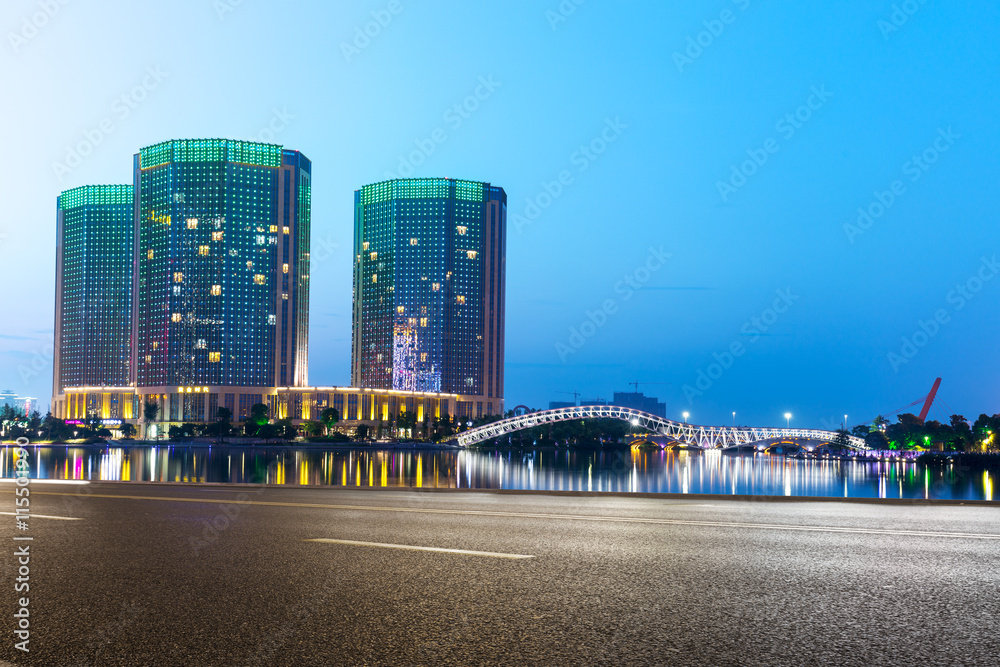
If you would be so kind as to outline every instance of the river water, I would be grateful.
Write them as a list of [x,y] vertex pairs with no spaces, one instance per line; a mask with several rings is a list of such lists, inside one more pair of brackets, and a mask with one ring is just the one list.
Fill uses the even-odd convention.
[[[33,479],[140,481],[213,483],[255,483],[362,488],[389,487],[499,489],[761,495],[992,500],[998,473],[956,466],[932,467],[913,462],[857,461],[797,459],[765,454],[726,454],[716,451],[538,451],[494,452],[447,450],[316,449],[283,446],[247,447],[167,446],[154,447],[100,448],[29,446],[30,475]],[[0,450],[0,478],[14,477],[13,448],[7,445]]]

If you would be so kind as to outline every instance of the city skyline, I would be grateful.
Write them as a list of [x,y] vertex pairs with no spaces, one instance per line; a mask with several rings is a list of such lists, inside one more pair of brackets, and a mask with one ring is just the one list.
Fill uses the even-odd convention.
[[[748,423],[781,423],[787,410],[802,424],[861,422],[921,397],[940,375],[944,401],[968,417],[995,412],[994,275],[989,219],[995,207],[995,98],[976,73],[995,70],[996,53],[979,48],[998,9],[984,2],[955,8],[924,5],[901,26],[892,22],[892,7],[873,2],[843,14],[802,6],[786,16],[748,1],[707,8],[647,7],[641,17],[587,2],[565,17],[555,9],[513,2],[500,17],[466,6],[455,17],[410,3],[373,37],[357,38],[382,6],[310,7],[317,20],[304,26],[270,9],[243,4],[223,13],[193,2],[143,13],[164,28],[155,35],[115,34],[97,18],[67,5],[35,36],[4,51],[8,87],[32,91],[39,104],[13,110],[11,148],[20,160],[1,167],[9,217],[0,226],[0,254],[13,275],[13,289],[54,290],[52,201],[59,192],[90,183],[128,183],[120,155],[174,136],[243,136],[297,146],[325,166],[314,182],[314,284],[330,286],[313,299],[312,373],[345,384],[350,376],[349,354],[350,280],[352,191],[391,177],[452,175],[504,184],[510,198],[506,403],[544,407],[560,390],[607,397],[634,381],[665,383],[656,393],[674,417],[687,410],[701,423],[729,424],[731,410]],[[0,330],[8,385],[19,394],[49,396],[52,304],[40,298]],[[238,54],[245,33],[266,28],[298,32],[303,49],[324,64],[289,71],[257,54]],[[223,81],[205,73],[198,46],[182,54],[165,35],[188,29],[216,45],[233,77]],[[85,75],[130,52],[142,58],[98,80]],[[449,29],[472,20],[498,28],[476,38]],[[464,55],[450,72],[432,65],[457,52]],[[524,44],[523,53],[498,55],[511,37]],[[339,27],[331,42],[318,34],[320,24]],[[31,16],[33,4],[13,6],[14,16]],[[63,94],[75,94],[80,104],[60,104]],[[953,94],[928,97],[928,87]]]

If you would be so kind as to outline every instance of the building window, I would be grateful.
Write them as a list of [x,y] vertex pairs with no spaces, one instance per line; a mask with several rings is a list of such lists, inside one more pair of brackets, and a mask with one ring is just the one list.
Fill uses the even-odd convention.
[[377,274],[373,274],[372,277],[372,283],[377,283]]
[[150,355],[146,355],[145,358],[145,362],[147,363],[151,363],[152,361],[152,356]]
[[152,260],[154,257],[154,250],[150,248],[147,252],[147,259]]
[[272,314],[268,314],[268,325],[272,325],[276,324],[276,315]]
[[288,293],[282,293],[282,299],[287,301],[288,299]]
[[173,313],[171,316],[171,321],[176,323],[177,322],[181,322],[182,320],[182,315],[179,313]]
[[210,291],[211,295],[216,296],[222,295],[221,294],[221,285],[212,285]]
[[207,245],[203,245],[199,246],[198,251],[199,256],[208,256],[210,252],[210,247]]
[[375,261],[373,260],[377,260],[378,253],[375,251],[374,251],[370,253],[370,260]]
[[290,227],[288,226],[284,226],[283,229],[283,234],[288,235],[290,234]]
[[198,225],[198,220],[195,218],[190,218],[186,220],[186,225],[188,229],[197,229]]
[[263,285],[266,281],[266,277],[262,274],[255,274],[254,277],[254,283],[259,285]]
[[426,353],[421,353],[420,356],[420,361],[422,362],[426,362],[427,360],[428,354]]
[[195,344],[195,349],[207,349],[207,341],[204,339],[198,339],[196,343]]
[[435,283],[432,284],[432,291],[436,291],[435,292],[440,290],[440,283],[435,282]]
[[284,263],[282,268],[282,272],[285,274],[289,273],[289,264],[285,263]]
[[467,258],[470,259],[476,259],[477,255],[477,251],[473,250],[468,250],[467,252],[466,250]]
[[184,280],[184,274],[180,272],[175,272],[173,275],[173,281],[176,283],[182,283]]
[[211,233],[211,240],[214,241],[222,241],[224,237],[224,232],[220,231],[216,231]]
[[420,326],[423,327],[427,327],[428,325],[428,318],[424,317],[425,318],[420,318]]
[[246,263],[246,267],[248,270],[252,270],[253,268],[253,262],[251,261],[247,261]]
[[367,241],[362,243],[362,250],[364,251],[368,251],[369,247],[369,241],[368,243]]
[[419,239],[417,238],[410,238],[410,245],[413,246],[417,246],[419,243]]
[[278,226],[276,225],[270,225],[269,231],[272,233],[277,233],[278,229]]
[[405,306],[401,306],[403,305],[397,307],[397,313],[399,314],[403,314],[405,311]]
[[468,228],[465,226],[460,225],[456,227],[457,234],[461,236],[465,236],[468,232]]
[[463,295],[458,295],[456,298],[456,303],[459,304],[463,304],[463,306],[466,302],[465,296]]
[[217,351],[209,352],[209,363],[217,363],[221,361],[221,353]]

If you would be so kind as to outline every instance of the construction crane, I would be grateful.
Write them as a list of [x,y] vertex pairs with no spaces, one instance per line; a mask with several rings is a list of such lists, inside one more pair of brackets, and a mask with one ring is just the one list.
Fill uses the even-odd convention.
[[572,395],[574,396],[574,404],[579,404],[579,399],[580,393],[575,391],[571,392],[563,391],[558,391],[554,393]]
[[627,383],[627,386],[631,386],[635,388],[633,393],[638,393],[638,385],[665,385],[670,383],[654,382],[641,382],[635,381]]

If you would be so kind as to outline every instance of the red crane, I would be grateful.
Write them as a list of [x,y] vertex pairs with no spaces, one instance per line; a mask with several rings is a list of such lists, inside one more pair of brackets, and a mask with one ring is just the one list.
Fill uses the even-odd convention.
[[932,386],[931,390],[927,396],[922,409],[919,415],[919,422],[924,423],[929,411],[938,391],[941,382],[941,378],[937,378]]

